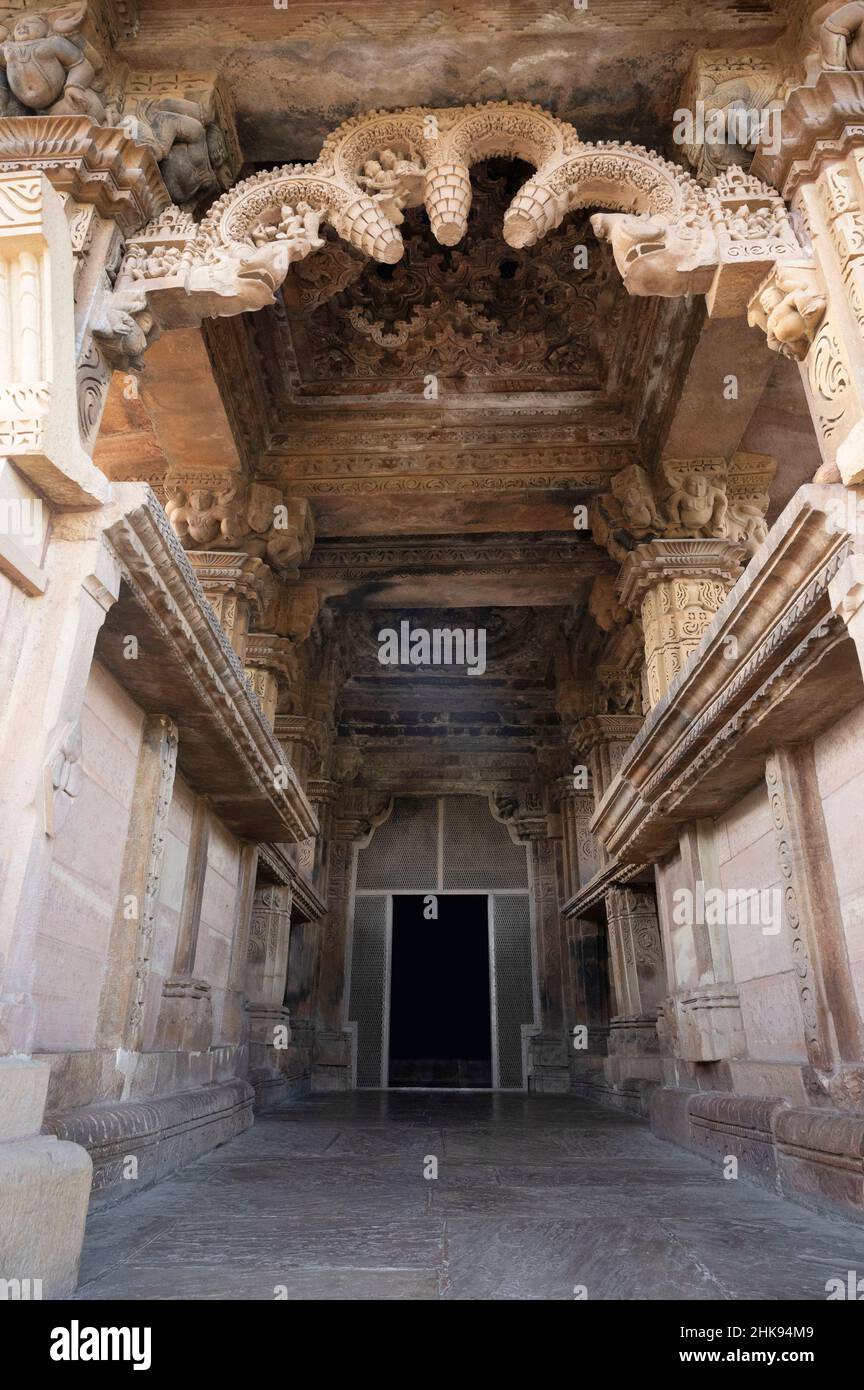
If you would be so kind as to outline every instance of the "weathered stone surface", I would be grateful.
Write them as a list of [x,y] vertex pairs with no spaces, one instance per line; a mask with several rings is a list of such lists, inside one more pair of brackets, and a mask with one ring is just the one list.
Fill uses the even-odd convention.
[[831,1210],[864,1222],[864,1118],[831,1111],[788,1109],[776,1115],[774,1128],[778,1150],[778,1167],[781,1189],[787,1195],[819,1209]]
[[0,1057],[0,1143],[33,1137],[40,1133],[51,1069],[45,1064],[18,1057]]
[[58,1137],[71,1140],[85,1148],[93,1160],[93,1201],[97,1206],[113,1204],[152,1184],[199,1155],[235,1136],[252,1124],[253,1089],[244,1081],[238,1079],[184,1092],[146,1104],[131,1102],[116,1106],[90,1107],[49,1117],[45,1122]]
[[89,1155],[77,1144],[45,1136],[0,1143],[0,1279],[40,1281],[42,1298],[62,1298],[72,1293],[76,1285],[93,1169]]

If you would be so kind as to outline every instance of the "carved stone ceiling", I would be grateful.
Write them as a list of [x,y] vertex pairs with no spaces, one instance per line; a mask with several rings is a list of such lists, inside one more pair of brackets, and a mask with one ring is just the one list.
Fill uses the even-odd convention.
[[[573,510],[628,464],[652,459],[699,335],[702,311],[694,302],[629,297],[584,214],[576,213],[528,251],[510,249],[500,235],[503,211],[529,170],[518,163],[493,160],[472,169],[473,203],[465,239],[449,250],[432,239],[424,210],[405,210],[405,257],[393,266],[368,262],[328,232],[328,246],[294,267],[274,308],[206,323],[197,350],[208,353],[225,410],[216,429],[194,414],[173,458],[160,408],[191,349],[180,334],[151,348],[151,386],[141,383],[145,409],[125,402],[113,446],[121,467],[142,449],[190,471],[242,468],[312,501],[317,543],[302,573],[336,612],[348,678],[339,701],[339,732],[365,747],[395,781],[447,790],[448,767],[464,755],[495,785],[531,774],[535,749],[559,743],[552,658],[563,624],[588,668],[603,636],[585,611],[592,581],[612,569],[607,555],[573,530]],[[697,49],[770,49],[802,0],[592,0],[581,11],[569,0],[516,0],[438,5],[422,0],[289,0],[283,9],[266,0],[141,0],[141,23],[124,56],[137,71],[219,71],[234,106],[246,171],[316,158],[326,137],[341,121],[364,112],[501,100],[534,102],[575,125],[584,140],[626,139],[670,155],[671,118]],[[404,621],[424,627],[484,628],[488,639],[487,672],[481,679],[454,667],[382,668],[377,633]],[[779,390],[752,427],[755,448],[781,417],[791,442],[798,442],[795,403]],[[439,378],[437,399],[423,394],[429,373]],[[579,245],[587,249],[587,266],[573,263]]]
[[[257,474],[313,499],[318,536],[420,532],[572,529],[572,503],[649,450],[677,379],[676,366],[700,311],[682,301],[628,297],[606,246],[595,241],[587,213],[578,214],[527,251],[507,247],[500,232],[504,210],[530,170],[518,161],[493,160],[472,170],[474,197],[467,235],[451,249],[436,243],[422,209],[407,210],[402,228],[405,256],[393,266],[366,261],[336,240],[296,267],[278,306],[237,322],[223,319],[207,326],[207,340],[238,436],[270,438],[270,449],[254,464]],[[255,429],[248,378],[236,372],[239,358],[254,359],[265,421]],[[513,504],[530,509],[517,518]]]
[[[441,247],[433,237],[423,210],[409,210],[403,230],[406,254],[396,265],[367,264],[351,285],[309,314],[290,315],[288,326],[296,375],[288,417],[298,418],[304,402],[364,395],[372,405],[376,396],[399,392],[415,397],[419,414],[426,405],[416,384],[432,371],[438,375],[442,389],[461,397],[533,392],[582,392],[591,401],[607,392],[611,365],[621,347],[622,325],[635,317],[627,312],[633,302],[624,290],[608,249],[593,242],[589,267],[574,269],[574,247],[593,241],[586,212],[545,238],[538,248],[514,251],[503,243],[500,230],[504,209],[531,169],[517,163],[474,171],[472,214],[468,233],[458,247]],[[296,268],[300,282],[318,271],[314,258]]]
[[392,109],[414,105],[437,107],[490,100],[533,101],[575,124],[584,138],[629,138],[658,149],[658,131],[668,131],[684,75],[697,48],[765,48],[780,37],[790,5],[784,0],[592,0],[581,10],[567,0],[507,0],[499,3],[410,0],[289,0],[279,9],[267,0],[201,0],[179,5],[173,0],[142,0],[139,36],[126,45],[126,57],[136,67],[222,68],[236,103],[240,138],[247,159],[256,163],[315,158],[326,133],[345,118],[373,108]]

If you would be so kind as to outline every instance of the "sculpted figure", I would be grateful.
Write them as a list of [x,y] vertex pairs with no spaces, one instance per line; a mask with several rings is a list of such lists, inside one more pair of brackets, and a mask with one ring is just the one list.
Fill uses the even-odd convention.
[[389,220],[398,226],[404,222],[403,209],[407,206],[418,206],[423,200],[425,176],[420,165],[409,160],[400,158],[393,150],[387,149],[380,152],[378,159],[370,159],[363,165],[363,173],[357,176],[357,184],[372,196]]
[[10,87],[4,64],[4,46],[11,35],[14,16],[4,12],[0,17],[0,116],[7,117],[14,117],[28,114],[27,108],[16,98]]
[[674,463],[668,461],[663,464],[665,473],[674,490],[665,504],[670,526],[686,535],[707,532],[712,535],[725,535],[728,506],[725,487],[714,474],[696,471],[691,468],[676,468]]
[[822,63],[825,68],[835,70],[864,70],[864,3],[845,3],[838,9],[833,6],[824,6],[814,17],[817,23],[821,20],[819,34]]
[[641,713],[641,694],[637,681],[628,677],[624,671],[608,673],[600,682],[595,700],[596,712],[602,714],[632,714]]
[[219,303],[218,313],[223,314],[257,310],[274,302],[275,293],[286,277],[292,257],[288,242],[276,242],[257,247],[233,241],[227,245],[218,245],[208,250],[202,263],[193,265],[188,284],[189,293]]
[[108,360],[117,370],[144,370],[144,354],[150,342],[157,336],[154,317],[148,308],[144,291],[136,290],[117,290],[105,300],[94,326],[94,335],[99,341]]
[[704,292],[708,289],[716,260],[716,244],[709,228],[673,225],[660,216],[608,213],[592,215],[591,224],[597,239],[610,241],[615,261],[630,294],[676,297],[686,292]]
[[231,175],[227,167],[227,154],[222,133],[217,126],[207,121],[205,111],[200,103],[178,98],[163,97],[141,101],[134,114],[123,117],[122,127],[132,138],[152,149],[173,202],[182,205],[187,204],[200,194],[227,185]]
[[636,542],[663,531],[664,523],[657,509],[648,476],[640,465],[632,465],[611,478],[612,492],[594,498],[589,511],[589,519],[593,539],[598,546],[606,548],[614,559],[623,562]]
[[165,509],[174,530],[185,549],[207,548],[217,544],[228,548],[240,544],[248,530],[243,519],[243,505],[238,486],[230,485],[218,491],[208,488],[187,488],[178,484],[169,484]]
[[258,247],[277,242],[287,242],[288,250],[298,252],[292,259],[300,259],[311,251],[319,249],[325,245],[325,240],[319,234],[322,214],[312,208],[308,202],[300,200],[295,208],[288,204],[281,205],[279,222],[273,224],[259,223],[251,232],[252,241]]
[[4,12],[2,23],[6,35],[0,47],[0,63],[5,67],[8,86],[15,98],[31,111],[53,114],[85,114],[102,123],[106,114],[102,100],[105,84],[102,61],[93,46],[79,31],[86,14],[86,0],[77,1],[49,11]]
[[748,323],[762,328],[766,334],[769,347],[785,356],[801,361],[805,358],[827,307],[827,300],[818,283],[813,269],[805,266],[779,265],[776,272],[759,290],[748,311]]
[[768,526],[764,513],[767,508],[769,500],[767,496],[763,500],[763,505],[752,499],[738,499],[729,506],[727,529],[729,539],[744,545],[749,555],[753,555],[768,536]]
[[601,631],[609,633],[629,620],[629,612],[621,603],[617,594],[615,577],[611,575],[599,575],[595,580],[589,598],[588,611],[594,619]]
[[619,503],[627,528],[640,537],[651,531],[662,529],[662,522],[655,503],[649,479],[644,470],[636,464],[613,476],[611,483],[613,494]]

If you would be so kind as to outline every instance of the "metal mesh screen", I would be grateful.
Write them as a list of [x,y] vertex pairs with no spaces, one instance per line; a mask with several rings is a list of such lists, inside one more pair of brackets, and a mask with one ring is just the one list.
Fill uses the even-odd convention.
[[530,915],[529,896],[493,896],[494,972],[497,1006],[497,1036],[500,1088],[525,1088],[521,1024],[531,1024],[534,1020]]
[[399,798],[396,803],[392,815],[373,835],[370,845],[358,853],[357,888],[398,890],[421,889],[432,891],[437,885],[437,835],[438,811],[436,798]]
[[526,848],[513,843],[505,826],[493,819],[486,799],[470,796],[447,797],[444,802],[444,889],[483,889],[528,888]]
[[387,958],[387,897],[383,896],[355,898],[349,1008],[349,1020],[357,1025],[357,1087],[377,1087],[381,1085]]

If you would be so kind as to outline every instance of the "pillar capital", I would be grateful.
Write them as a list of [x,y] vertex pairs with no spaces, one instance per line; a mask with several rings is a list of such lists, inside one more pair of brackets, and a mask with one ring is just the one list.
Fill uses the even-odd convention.
[[[769,456],[738,452],[729,463],[722,457],[664,457],[653,473],[634,463],[611,478],[611,492],[595,498],[590,513],[592,537],[621,563],[626,563],[629,554],[643,543],[655,540],[723,539],[741,546],[745,555],[753,555],[767,535],[765,517],[769,504],[769,487],[777,465]],[[595,607],[614,618],[607,605]]]
[[280,687],[297,683],[299,666],[295,644],[291,640],[272,633],[261,633],[256,632],[248,634],[244,660],[247,677],[256,693],[270,725],[275,727],[277,705]]
[[200,551],[188,551],[188,558],[204,591],[241,662],[245,661],[249,629],[253,615],[260,615],[262,588],[272,576],[263,560],[240,551]]
[[622,601],[640,613],[644,635],[648,697],[652,707],[664,695],[700,642],[706,629],[742,572],[747,553],[742,545],[723,538],[695,538],[676,540],[653,540],[640,545],[630,554],[622,567],[620,590]]
[[623,603],[637,613],[641,610],[644,596],[659,584],[694,581],[715,582],[724,587],[724,594],[736,582],[743,570],[746,552],[743,546],[723,538],[697,538],[688,539],[654,540],[638,545],[623,563],[619,585],[619,592]]
[[639,731],[643,722],[642,716],[623,714],[590,714],[574,722],[569,731],[569,743],[574,752],[589,753],[601,746],[617,743],[629,744]]

